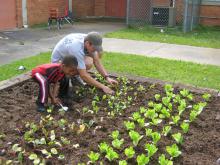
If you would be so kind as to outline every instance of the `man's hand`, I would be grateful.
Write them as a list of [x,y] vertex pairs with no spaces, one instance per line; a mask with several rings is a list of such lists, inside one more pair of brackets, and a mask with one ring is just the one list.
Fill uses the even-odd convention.
[[105,86],[102,88],[103,92],[107,93],[105,94],[110,94],[110,95],[114,94],[114,91],[108,87],[106,86]]
[[106,80],[109,84],[114,85],[118,85],[118,81],[115,80],[109,77],[107,77]]
[[55,105],[57,105],[61,103],[61,100],[58,98],[51,98],[51,103]]

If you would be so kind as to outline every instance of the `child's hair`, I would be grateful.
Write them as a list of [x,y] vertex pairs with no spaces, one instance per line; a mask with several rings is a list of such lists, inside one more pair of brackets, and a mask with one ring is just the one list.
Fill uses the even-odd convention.
[[77,67],[78,66],[78,62],[76,58],[76,57],[68,55],[64,57],[62,63],[63,64],[68,67]]

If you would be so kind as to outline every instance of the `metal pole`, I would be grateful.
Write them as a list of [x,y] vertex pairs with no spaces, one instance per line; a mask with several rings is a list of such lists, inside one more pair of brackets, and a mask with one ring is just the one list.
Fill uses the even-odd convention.
[[129,13],[130,9],[129,11],[130,4],[130,0],[127,0],[127,8],[126,13],[127,11],[126,18],[126,24],[128,27],[129,23]]
[[187,31],[187,24],[188,10],[188,0],[184,0],[184,4],[185,2],[184,7],[185,5],[184,12],[184,19],[183,28],[183,32],[186,33]]

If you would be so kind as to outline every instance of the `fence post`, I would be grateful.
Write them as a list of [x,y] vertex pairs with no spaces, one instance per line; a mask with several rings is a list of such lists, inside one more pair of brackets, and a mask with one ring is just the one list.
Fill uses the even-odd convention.
[[187,31],[187,24],[188,20],[187,22],[188,18],[188,4],[189,6],[188,2],[189,4],[188,0],[184,0],[184,19],[183,28],[183,32],[186,33]]
[[127,12],[126,19],[126,24],[128,27],[129,23],[129,15],[130,9],[129,11],[130,5],[130,0],[127,0],[127,5],[126,14]]

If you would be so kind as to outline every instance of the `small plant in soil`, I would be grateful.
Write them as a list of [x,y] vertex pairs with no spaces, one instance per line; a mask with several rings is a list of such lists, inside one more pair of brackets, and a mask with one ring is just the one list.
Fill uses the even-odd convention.
[[151,136],[151,135],[153,131],[152,129],[148,128],[146,128],[145,131],[146,136]]
[[206,93],[202,95],[202,98],[207,102],[209,102],[211,97],[212,96],[208,93]]
[[129,132],[129,135],[135,147],[136,146],[137,146],[139,142],[139,141],[144,137],[137,132],[132,130]]
[[172,158],[179,157],[177,156],[181,155],[181,152],[176,144],[171,145],[173,146],[166,146],[166,150]]
[[155,96],[154,96],[156,101],[159,101],[161,97],[161,95],[159,94],[155,94]]
[[135,152],[132,146],[131,146],[127,148],[126,148],[124,152],[128,159],[129,158],[133,158],[135,153]]
[[151,136],[152,139],[154,144],[158,144],[157,143],[161,138],[161,137],[160,133],[156,132],[152,132],[150,136]]
[[99,159],[100,155],[99,153],[94,153],[96,152],[91,151],[88,155],[89,158],[92,163],[94,163]]
[[180,116],[178,115],[174,116],[172,116],[172,122],[176,125],[178,125],[179,119],[180,121]]
[[117,139],[114,139],[112,142],[112,146],[117,149],[120,149],[122,144],[124,143],[124,139],[119,139],[121,140]]
[[146,113],[143,115],[147,118],[148,118],[152,119],[158,117],[158,115],[155,110],[156,109],[148,109]]
[[101,153],[106,153],[110,146],[105,142],[101,142],[103,143],[100,143],[99,148]]
[[119,137],[119,132],[120,131],[116,130],[111,133],[111,137],[114,139],[118,139]]
[[132,118],[135,122],[136,121],[141,118],[141,116],[139,112],[135,112],[132,114]]
[[169,110],[164,107],[163,107],[161,111],[161,114],[158,116],[161,118],[170,118],[170,114]]
[[167,160],[164,154],[162,154],[159,156],[158,163],[161,165],[173,165],[173,161],[172,161],[168,159]]
[[143,154],[139,155],[138,155],[136,160],[138,165],[147,165],[148,164],[150,159],[148,158],[150,157],[148,157]]
[[105,157],[111,162],[114,160],[119,158],[119,157],[118,153],[113,150],[114,149],[110,147],[107,149],[106,156]]
[[134,130],[135,128],[135,123],[133,122],[128,121],[124,121],[124,124],[127,130]]
[[137,121],[138,124],[141,128],[145,126],[145,118],[139,118]]
[[164,126],[162,132],[163,135],[166,136],[170,133],[171,129],[171,126]]
[[127,165],[127,161],[125,160],[121,160],[120,162],[119,160],[119,165]]
[[181,133],[175,133],[177,134],[172,134],[173,139],[179,144],[182,144],[183,142],[183,137]]
[[151,144],[147,143],[145,146],[145,150],[147,150],[148,154],[148,156],[149,158],[153,156],[158,150],[158,149],[155,144]]
[[187,133],[189,130],[189,123],[183,122],[180,126],[184,133]]

